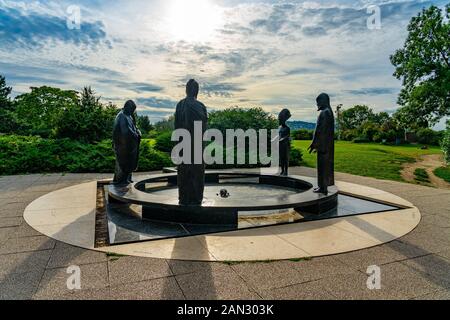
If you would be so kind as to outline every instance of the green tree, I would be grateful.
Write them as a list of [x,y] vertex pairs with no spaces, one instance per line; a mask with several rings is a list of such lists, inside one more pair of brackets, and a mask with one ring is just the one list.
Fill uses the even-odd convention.
[[154,128],[150,121],[149,117],[144,115],[140,116],[138,114],[137,119],[137,125],[138,127],[144,135],[150,134],[148,133],[153,130],[154,130]]
[[78,97],[76,91],[60,89],[44,86],[39,88],[31,87],[31,93],[22,94],[15,99],[15,111],[18,123],[22,126],[22,133],[26,134],[39,135],[43,137],[50,137],[55,136],[58,123],[62,115],[65,111],[70,110],[76,106],[78,102]]
[[427,127],[435,123],[444,117],[450,115],[450,21],[450,4],[448,4],[442,12],[436,5],[424,10],[417,16],[412,18],[408,27],[408,36],[403,48],[391,56],[391,62],[396,68],[394,75],[403,81],[403,88],[399,96],[398,103],[402,106],[400,119],[406,124],[414,124],[421,127]]
[[0,75],[0,133],[9,133],[14,130],[15,124],[14,118],[12,113],[13,105],[9,97],[12,91],[12,88],[6,85],[6,80],[4,76]]
[[100,102],[100,97],[97,97],[91,87],[84,87],[81,93],[77,94],[77,102],[68,106],[60,115],[55,125],[55,137],[60,138],[68,138],[88,143],[97,142],[111,137],[111,134],[114,120],[119,110],[114,105],[110,104],[105,105]]
[[341,129],[345,131],[346,130],[351,130],[359,128],[364,122],[370,121],[374,120],[375,116],[372,109],[365,105],[357,105],[349,109],[342,111],[341,116]]

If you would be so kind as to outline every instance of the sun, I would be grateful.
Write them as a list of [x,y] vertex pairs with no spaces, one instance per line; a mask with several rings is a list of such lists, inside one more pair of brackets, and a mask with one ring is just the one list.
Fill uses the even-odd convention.
[[182,40],[188,42],[205,42],[211,40],[215,32],[222,25],[222,16],[220,8],[210,0],[197,0],[193,1],[181,0],[171,0],[169,3],[168,12],[166,22],[167,23],[166,27],[172,39],[178,41]]

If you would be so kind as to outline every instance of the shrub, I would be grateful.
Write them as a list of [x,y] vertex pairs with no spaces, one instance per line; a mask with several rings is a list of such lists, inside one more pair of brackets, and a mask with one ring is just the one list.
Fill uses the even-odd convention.
[[303,154],[302,150],[294,147],[292,147],[290,153],[290,166],[299,166],[302,164],[303,160]]
[[444,137],[442,141],[442,147],[445,157],[446,162],[449,164],[450,164],[450,121],[448,121],[447,124],[447,128],[444,134]]
[[420,144],[431,145],[439,146],[441,143],[443,137],[443,133],[442,132],[438,132],[428,128],[423,128],[416,131],[417,140]]
[[365,136],[361,136],[356,138],[352,141],[355,143],[367,143],[371,142],[369,138]]
[[313,139],[314,131],[305,129],[298,129],[300,130],[293,131],[292,134],[292,138],[295,140],[305,140],[309,141]]
[[156,136],[155,141],[155,149],[162,152],[171,153],[173,148],[175,147],[176,143],[171,141],[172,133],[171,131],[165,131],[167,132],[163,132]]
[[[115,158],[111,140],[107,140],[94,144],[85,144],[80,142],[67,139],[44,139],[39,137],[7,136],[0,136],[0,175],[65,172],[78,173],[88,173],[92,172],[105,173],[114,172]],[[164,166],[171,166],[171,160],[167,154],[157,151],[151,148],[150,141],[143,139],[141,147],[139,171],[145,171],[161,170]]]

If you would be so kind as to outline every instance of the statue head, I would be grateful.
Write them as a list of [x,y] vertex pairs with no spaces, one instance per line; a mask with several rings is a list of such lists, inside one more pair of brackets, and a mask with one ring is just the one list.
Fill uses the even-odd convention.
[[197,81],[193,79],[191,79],[187,82],[186,89],[186,93],[187,97],[193,98],[197,98],[199,91],[199,85]]
[[132,100],[128,100],[125,104],[123,110],[125,114],[130,116],[133,115],[137,108],[136,104]]
[[287,109],[283,109],[280,113],[278,117],[278,118],[280,125],[283,125],[291,118],[291,114],[289,110]]
[[328,94],[324,93],[322,93],[317,97],[316,102],[317,100],[317,105],[319,109],[319,111],[324,110],[328,108],[331,108],[330,102],[330,98]]

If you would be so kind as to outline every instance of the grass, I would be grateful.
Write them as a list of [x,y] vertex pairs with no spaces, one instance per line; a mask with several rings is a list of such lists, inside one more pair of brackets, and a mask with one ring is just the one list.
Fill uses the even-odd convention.
[[448,167],[443,167],[435,169],[434,174],[438,177],[450,183],[450,166],[446,166]]
[[[419,156],[431,154],[439,154],[443,151],[438,147],[432,147],[427,150],[421,150],[420,146],[416,145],[392,146],[387,146],[375,143],[357,144],[350,142],[340,141],[336,143],[335,158],[335,171],[387,180],[403,181],[401,174],[402,166],[408,162],[414,162]],[[293,141],[295,147],[302,149],[303,153],[304,165],[308,167],[316,167],[316,154],[311,155],[307,153],[307,149],[311,141]]]
[[415,177],[415,181],[425,183],[430,183],[430,178],[428,174],[425,169],[421,168],[417,168],[414,173]]

